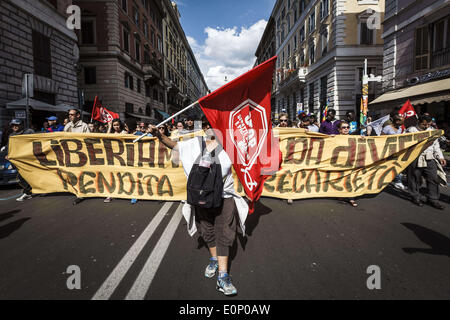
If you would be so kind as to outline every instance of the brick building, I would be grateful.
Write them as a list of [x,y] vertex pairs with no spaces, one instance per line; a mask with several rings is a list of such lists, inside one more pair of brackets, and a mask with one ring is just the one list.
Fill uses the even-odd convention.
[[22,81],[25,74],[33,74],[34,96],[29,102],[31,109],[31,123],[40,130],[46,116],[57,115],[62,120],[69,107],[78,107],[77,74],[78,49],[76,34],[66,26],[67,15],[66,10],[68,6],[72,4],[71,0],[36,1],[24,0],[1,0],[0,5],[0,123],[2,127],[14,116],[24,116],[25,103],[22,94]]
[[85,102],[84,107],[86,111],[91,112],[94,99],[97,95],[103,105],[120,114],[122,119],[130,117],[146,121],[155,120],[161,117],[157,110],[164,111],[165,107],[162,50],[162,24],[163,12],[160,1],[154,0],[146,0],[134,1],[130,0],[86,1],[81,0],[73,2],[82,9],[82,24],[79,33],[80,63],[80,72],[78,76],[79,86],[83,89]]

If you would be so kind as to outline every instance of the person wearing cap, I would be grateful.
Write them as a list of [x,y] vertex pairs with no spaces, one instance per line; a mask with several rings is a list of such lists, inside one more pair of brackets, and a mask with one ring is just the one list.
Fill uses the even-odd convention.
[[[23,122],[19,119],[12,119],[9,124],[12,131],[9,136],[9,137],[14,136],[25,134],[31,134],[36,133],[31,129],[24,129]],[[32,189],[31,187],[25,179],[18,173],[17,177],[19,181],[19,185],[23,188],[23,193],[20,197],[15,200],[21,202],[28,200],[32,198]],[[9,138],[6,146],[6,150],[8,150],[9,144]],[[6,159],[8,159],[8,156],[6,156]]]
[[77,109],[70,109],[68,114],[69,116],[69,122],[64,128],[64,132],[85,133],[90,133],[90,130],[87,124],[81,120],[81,114],[79,110]]
[[57,123],[57,119],[58,120],[56,116],[51,116],[47,118],[46,119],[48,123],[48,127],[46,130],[46,132],[59,132],[64,131],[64,126],[60,124]]

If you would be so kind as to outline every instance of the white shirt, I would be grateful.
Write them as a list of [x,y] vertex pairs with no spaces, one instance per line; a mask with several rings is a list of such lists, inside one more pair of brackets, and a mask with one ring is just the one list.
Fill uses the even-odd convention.
[[[200,143],[198,138],[196,138],[182,141],[178,142],[178,145],[180,157],[179,157],[187,178],[189,175],[195,162],[199,157],[201,153],[201,148]],[[231,168],[232,167],[232,163],[228,155],[222,148],[218,155],[219,163],[221,164],[222,178],[224,181],[223,193],[222,198],[229,198],[233,197],[234,191],[234,181]]]
[[[440,147],[438,139],[436,139],[431,146],[429,146],[426,150],[422,152],[421,157],[424,157],[425,160],[440,159],[444,159],[444,156]],[[407,129],[407,133],[411,133],[420,132],[420,131],[417,127],[413,126]],[[433,128],[429,128],[425,131],[433,131]]]

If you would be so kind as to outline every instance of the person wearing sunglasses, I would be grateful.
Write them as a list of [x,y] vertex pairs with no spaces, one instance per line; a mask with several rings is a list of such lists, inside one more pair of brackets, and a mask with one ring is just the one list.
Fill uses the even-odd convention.
[[64,128],[64,132],[85,133],[90,133],[90,131],[89,127],[86,123],[81,120],[81,114],[79,110],[77,109],[71,109],[68,114],[69,116],[69,122]]
[[[349,123],[343,120],[337,124],[337,128],[340,135],[349,135],[349,134],[351,127]],[[348,203],[354,207],[357,207],[358,205],[355,200],[355,198],[347,198]]]
[[284,113],[281,113],[279,117],[279,123],[278,127],[290,127],[289,123],[289,119],[288,114]]

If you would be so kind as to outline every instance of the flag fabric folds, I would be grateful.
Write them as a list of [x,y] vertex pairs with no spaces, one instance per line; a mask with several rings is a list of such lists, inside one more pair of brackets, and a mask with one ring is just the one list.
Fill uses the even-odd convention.
[[94,120],[104,123],[108,123],[114,120],[115,119],[120,119],[119,114],[113,112],[102,106],[96,95],[94,102],[93,109],[91,117],[91,121]]
[[245,191],[246,195],[250,200],[250,213],[252,213],[254,202],[258,200],[262,192],[264,182],[268,177],[279,169],[281,164],[281,154],[278,142],[272,135],[271,112],[271,95],[273,74],[275,69],[276,56],[260,65],[199,100],[202,110],[215,132],[216,136],[231,159],[235,171]]
[[417,116],[417,114],[409,99],[408,99],[401,109],[400,108],[399,114],[403,115],[405,119],[407,119],[414,116]]

